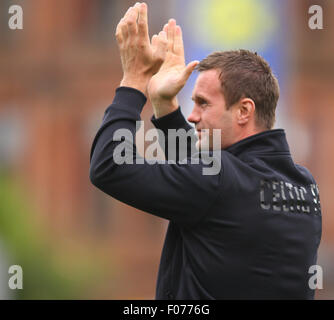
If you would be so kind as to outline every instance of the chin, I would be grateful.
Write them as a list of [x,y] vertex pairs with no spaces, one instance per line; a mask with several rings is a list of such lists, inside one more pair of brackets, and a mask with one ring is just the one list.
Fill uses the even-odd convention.
[[202,138],[200,139],[196,142],[196,149],[199,151],[204,150],[202,151],[207,151],[212,150],[212,145],[211,147],[210,142],[209,140],[204,138],[203,140]]
[[199,138],[196,142],[195,146],[197,151],[199,152],[201,149],[201,141]]

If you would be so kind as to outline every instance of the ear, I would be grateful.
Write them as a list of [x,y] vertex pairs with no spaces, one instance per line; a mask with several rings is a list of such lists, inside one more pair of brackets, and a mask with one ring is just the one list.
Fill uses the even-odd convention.
[[237,123],[241,126],[243,126],[250,122],[249,121],[253,119],[255,115],[255,104],[253,100],[249,98],[243,98],[239,101],[237,111]]

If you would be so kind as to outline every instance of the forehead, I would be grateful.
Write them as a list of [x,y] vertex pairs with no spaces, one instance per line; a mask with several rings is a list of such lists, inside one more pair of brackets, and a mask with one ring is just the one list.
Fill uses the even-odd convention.
[[198,75],[194,88],[193,93],[193,97],[197,96],[197,95],[214,98],[215,97],[220,97],[222,96],[220,79],[219,78],[219,71],[215,69],[211,69],[209,70],[203,71]]

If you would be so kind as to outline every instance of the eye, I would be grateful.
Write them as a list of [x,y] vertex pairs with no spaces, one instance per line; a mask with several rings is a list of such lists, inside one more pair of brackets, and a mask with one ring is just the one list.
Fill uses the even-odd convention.
[[209,104],[208,103],[206,100],[202,99],[201,98],[198,102],[198,103],[201,107],[205,107]]
[[199,98],[192,99],[195,103],[196,104],[200,107],[203,108],[209,105],[208,101],[204,100],[206,99],[201,98],[197,97]]

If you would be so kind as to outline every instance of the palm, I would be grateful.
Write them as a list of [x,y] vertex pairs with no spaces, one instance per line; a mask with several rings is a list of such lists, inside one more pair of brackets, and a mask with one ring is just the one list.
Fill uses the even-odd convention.
[[182,82],[182,76],[185,66],[184,59],[171,53],[168,53],[165,61],[158,72],[151,79],[149,83],[148,90],[149,95],[153,98],[158,96],[164,99],[169,99],[174,97],[182,88],[184,84]]
[[151,79],[148,85],[148,93],[152,102],[160,100],[170,100],[174,98],[183,87],[194,68],[197,64],[197,62],[193,62],[186,66],[184,56],[184,51],[181,28],[175,25],[175,21],[170,21],[168,25],[164,27],[164,31],[167,33],[168,47],[168,51],[165,60],[160,69]]

